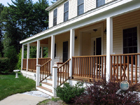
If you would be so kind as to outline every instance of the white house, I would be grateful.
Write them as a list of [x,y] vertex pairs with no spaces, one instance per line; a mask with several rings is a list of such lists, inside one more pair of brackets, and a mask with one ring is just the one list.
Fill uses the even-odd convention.
[[[114,78],[118,81],[127,80],[133,84],[138,82],[140,61],[140,0],[59,0],[46,9],[49,13],[49,29],[46,30],[26,39],[19,42],[22,44],[22,60],[21,67],[23,73],[29,74],[32,72],[36,72],[36,83],[37,89],[45,92],[51,95],[55,94],[54,88],[59,85],[63,84],[66,80],[81,79],[86,79],[90,82],[93,78],[97,79],[101,79],[105,76],[108,81],[109,79],[113,80]],[[30,50],[30,46],[37,46],[37,55],[35,59],[29,59]],[[43,58],[43,52],[41,49],[41,57],[40,54],[40,47],[48,47],[49,53],[47,58]],[[24,59],[24,46],[27,46],[27,59]],[[53,68],[55,63],[58,65]],[[39,83],[42,83],[42,86],[39,86]],[[52,77],[52,79],[49,78]]]

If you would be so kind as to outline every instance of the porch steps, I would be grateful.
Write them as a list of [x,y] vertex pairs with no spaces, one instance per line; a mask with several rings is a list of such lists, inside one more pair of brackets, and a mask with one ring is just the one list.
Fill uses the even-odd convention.
[[36,89],[45,93],[51,96],[53,96],[52,90],[42,86],[38,86],[37,88],[36,86]]
[[52,85],[52,79],[48,79],[44,80],[41,84],[41,86],[36,87],[36,89],[45,93],[51,96],[53,96],[52,89],[53,88]]

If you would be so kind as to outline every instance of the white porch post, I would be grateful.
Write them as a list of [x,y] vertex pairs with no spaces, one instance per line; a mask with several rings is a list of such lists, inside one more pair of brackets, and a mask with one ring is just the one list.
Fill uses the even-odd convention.
[[53,73],[52,82],[53,80],[52,84],[53,90],[52,88],[53,96],[56,96],[56,92],[57,84],[57,64],[54,64],[53,67]]
[[69,75],[71,79],[72,77],[72,56],[74,56],[74,52],[75,38],[75,31],[76,30],[72,29],[70,31],[70,60],[71,58],[70,62],[70,66]]
[[38,64],[38,60],[40,53],[40,40],[37,40],[37,48],[36,61],[37,66]]
[[40,65],[38,64],[38,60],[40,53],[40,40],[37,40],[37,48],[36,61],[36,86],[39,86],[40,78]]
[[51,72],[53,75],[52,71],[53,67],[52,69],[54,62],[54,50],[55,40],[55,36],[53,34],[51,37],[51,60],[52,58],[51,63]]
[[21,71],[23,69],[23,65],[24,53],[24,45],[22,45],[22,52],[21,65]]
[[28,71],[28,60],[30,56],[30,44],[27,44],[27,62],[26,67],[26,71]]
[[107,42],[106,47],[106,65],[107,63],[106,70],[106,81],[109,81],[110,77],[110,69],[111,71],[110,67],[111,65],[109,64],[111,64],[110,60],[111,62],[110,58],[111,60],[110,54],[114,53],[113,52],[113,21],[111,17],[108,17],[106,21],[107,21],[107,31],[106,40],[107,38],[106,42],[107,40],[106,44]]
[[43,58],[43,47],[41,47],[41,58]]

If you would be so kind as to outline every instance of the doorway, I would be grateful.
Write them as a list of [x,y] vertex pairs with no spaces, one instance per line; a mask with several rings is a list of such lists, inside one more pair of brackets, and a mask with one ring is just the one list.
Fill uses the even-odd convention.
[[64,42],[63,43],[63,62],[67,61],[68,59],[68,41]]

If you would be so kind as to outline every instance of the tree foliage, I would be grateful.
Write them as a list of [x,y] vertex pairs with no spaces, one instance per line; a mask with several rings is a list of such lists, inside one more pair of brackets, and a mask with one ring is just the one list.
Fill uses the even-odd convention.
[[[12,4],[7,4],[10,6],[8,7],[3,7],[0,3],[0,25],[2,28],[3,34],[0,33],[0,39],[2,35],[3,37],[3,44],[4,50],[3,48],[4,56],[9,58],[11,63],[14,65],[9,69],[12,70],[13,70],[18,60],[17,54],[20,52],[21,46],[19,42],[24,39],[34,35],[42,31],[47,29],[48,25],[48,12],[44,10],[48,7],[48,3],[47,0],[37,0],[39,1],[35,3],[34,4],[32,0],[12,0]],[[33,48],[32,51],[33,52],[37,49]],[[0,40],[0,48],[1,46],[1,38]],[[35,55],[31,55],[34,57],[35,57]],[[0,28],[1,31],[1,27]]]

